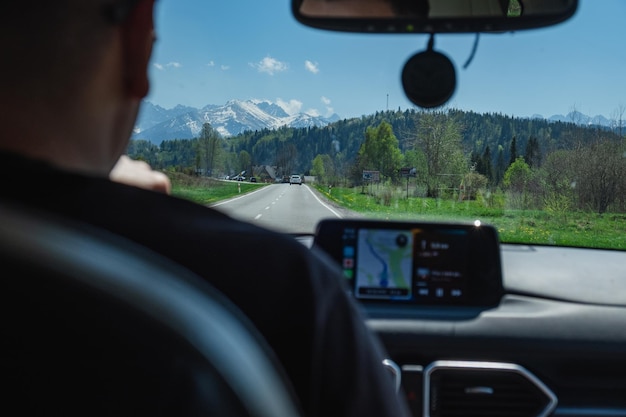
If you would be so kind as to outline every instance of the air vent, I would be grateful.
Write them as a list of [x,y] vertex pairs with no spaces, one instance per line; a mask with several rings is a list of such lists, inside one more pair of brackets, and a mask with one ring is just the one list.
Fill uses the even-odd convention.
[[515,364],[490,362],[438,361],[433,363],[425,369],[424,396],[424,417],[546,417],[553,411],[557,403],[556,397],[542,382],[524,368]]

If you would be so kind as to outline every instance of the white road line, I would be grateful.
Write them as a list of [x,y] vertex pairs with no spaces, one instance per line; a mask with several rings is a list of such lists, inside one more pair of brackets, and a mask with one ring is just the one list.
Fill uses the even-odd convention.
[[237,197],[210,205],[210,207],[214,207],[229,203],[251,195],[261,191],[265,189],[267,187],[262,187],[257,190],[247,193],[241,196]]
[[341,218],[343,218],[343,216],[337,212],[332,208],[320,200],[318,197],[309,187],[305,185],[305,187],[313,196],[319,203],[333,213],[336,217]]
[[262,217],[262,214],[258,214],[254,219],[255,220],[257,220]]

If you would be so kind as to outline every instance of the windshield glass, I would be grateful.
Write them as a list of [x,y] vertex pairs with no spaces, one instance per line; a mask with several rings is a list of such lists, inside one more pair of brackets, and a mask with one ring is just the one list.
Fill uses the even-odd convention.
[[[157,39],[151,70],[152,89],[142,108],[128,154],[167,172],[173,180],[175,195],[194,200],[258,225],[289,233],[314,233],[316,222],[323,217],[362,216],[388,219],[478,221],[495,225],[503,242],[626,249],[626,82],[626,48],[619,46],[626,37],[626,3],[620,0],[602,1],[582,0],[573,19],[550,28],[501,34],[436,35],[433,49],[450,57],[456,69],[457,87],[448,103],[431,111],[418,108],[407,99],[401,86],[401,69],[411,56],[426,49],[429,36],[334,33],[303,27],[291,16],[289,0],[236,0],[218,3],[201,0],[163,0],[158,3],[156,21]],[[292,175],[300,175],[302,183],[293,188]]]

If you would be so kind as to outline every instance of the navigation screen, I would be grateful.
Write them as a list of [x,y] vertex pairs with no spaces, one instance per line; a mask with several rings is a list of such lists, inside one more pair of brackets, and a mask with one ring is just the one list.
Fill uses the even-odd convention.
[[318,225],[313,245],[328,253],[341,267],[350,294],[367,305],[385,304],[435,306],[493,306],[499,303],[504,293],[498,233],[495,227],[477,221],[465,224],[438,222],[421,222],[383,221],[363,219],[323,219]]
[[428,229],[416,228],[404,230],[392,229],[349,228],[344,230],[343,239],[343,266],[346,277],[354,280],[354,296],[359,299],[400,300],[415,301],[429,304],[446,303],[454,300],[461,302],[465,299],[467,290],[469,241],[467,231],[462,229]]

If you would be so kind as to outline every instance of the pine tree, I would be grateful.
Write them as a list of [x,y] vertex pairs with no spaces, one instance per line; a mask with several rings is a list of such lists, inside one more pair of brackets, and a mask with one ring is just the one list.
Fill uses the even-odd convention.
[[508,166],[509,166],[515,162],[517,158],[516,140],[516,136],[513,136],[510,146],[510,155],[509,162]]
[[526,145],[525,153],[524,158],[527,163],[530,167],[539,167],[541,164],[542,157],[539,143],[537,138],[532,135]]
[[494,173],[492,159],[490,149],[491,148],[487,145],[481,159],[482,161],[483,170],[482,174],[486,176],[490,182],[494,182]]

